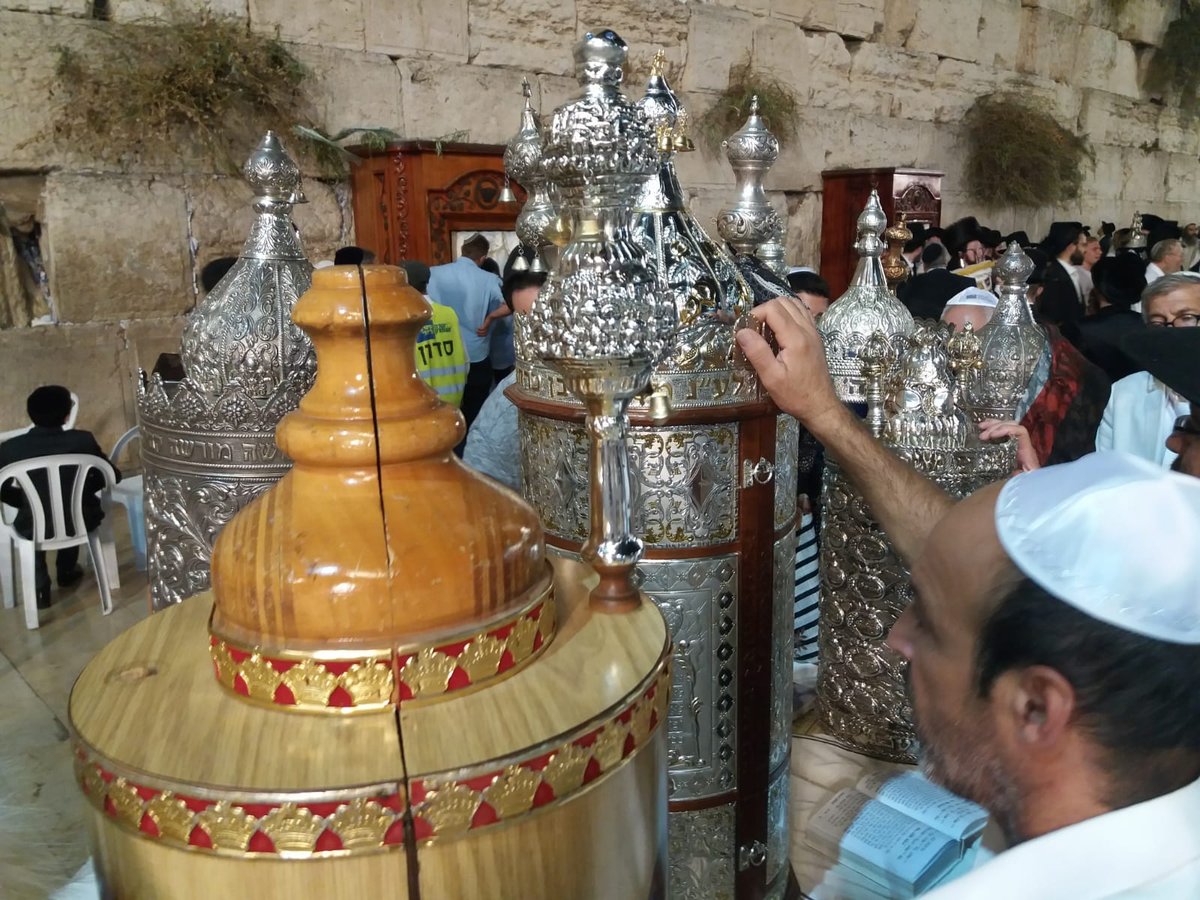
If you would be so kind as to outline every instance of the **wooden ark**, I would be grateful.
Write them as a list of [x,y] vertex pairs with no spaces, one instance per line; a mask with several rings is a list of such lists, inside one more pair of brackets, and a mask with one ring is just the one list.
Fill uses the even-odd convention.
[[375,252],[380,263],[396,264],[406,259],[418,259],[432,265],[450,262],[459,255],[451,236],[459,231],[512,231],[517,217],[526,194],[515,182],[511,186],[519,202],[505,203],[499,198],[504,184],[503,145],[411,141],[393,144],[380,151],[355,148],[362,161],[351,170],[356,241],[361,246]]
[[541,526],[520,498],[464,467],[452,454],[463,423],[413,372],[413,341],[429,310],[398,268],[374,266],[320,269],[293,317],[312,336],[319,360],[317,383],[279,428],[293,470],[224,529],[215,548],[213,589],[153,616],[112,641],[84,670],[69,700],[77,779],[85,796],[94,857],[104,896],[129,900],[310,897],[492,900],[571,897],[656,898],[664,896],[666,877],[666,710],[670,693],[670,642],[662,614],[647,600],[623,615],[596,612],[586,600],[596,575],[582,563],[546,559]]
[[833,299],[840,297],[849,286],[859,258],[853,248],[856,237],[856,221],[865,206],[872,188],[877,189],[889,224],[894,223],[899,212],[905,212],[908,224],[921,223],[930,226],[939,226],[941,221],[941,185],[943,172],[902,168],[829,169],[822,173],[823,193],[820,274],[828,282]]

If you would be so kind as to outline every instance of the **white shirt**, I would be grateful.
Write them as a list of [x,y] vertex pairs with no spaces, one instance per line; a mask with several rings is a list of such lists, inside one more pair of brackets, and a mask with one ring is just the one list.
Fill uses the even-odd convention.
[[1077,267],[1061,259],[1057,259],[1058,263],[1066,270],[1075,289],[1078,298],[1082,304],[1086,302],[1086,295],[1083,294]]
[[505,389],[515,383],[516,372],[512,372],[497,384],[482,406],[467,435],[463,458],[465,464],[520,493],[523,482],[520,461],[519,420],[518,409],[505,394]]
[[1154,262],[1149,262],[1145,271],[1145,278],[1147,286],[1160,278],[1164,277],[1166,273]]
[[925,895],[923,900],[1116,900],[1182,900],[1200,897],[1200,780],[1172,793],[1063,828],[1006,850],[963,877]]
[[1190,405],[1147,372],[1138,372],[1121,379],[1112,385],[1111,394],[1096,435],[1096,449],[1122,451],[1168,468],[1176,460],[1176,454],[1166,449],[1165,440],[1170,435],[1176,417],[1189,413]]

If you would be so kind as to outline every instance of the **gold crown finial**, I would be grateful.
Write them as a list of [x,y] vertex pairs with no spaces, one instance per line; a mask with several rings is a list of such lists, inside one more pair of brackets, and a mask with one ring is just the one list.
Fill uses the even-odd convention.
[[665,50],[661,48],[655,52],[652,62],[650,73],[651,77],[661,77],[665,74],[666,60]]

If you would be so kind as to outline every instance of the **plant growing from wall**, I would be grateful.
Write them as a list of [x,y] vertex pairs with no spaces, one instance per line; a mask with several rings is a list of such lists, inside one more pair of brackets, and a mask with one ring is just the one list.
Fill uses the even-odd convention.
[[722,142],[742,127],[749,113],[751,98],[757,95],[760,114],[784,147],[796,135],[799,104],[796,94],[789,85],[767,72],[755,69],[748,59],[731,67],[728,86],[717,97],[714,105],[696,119],[696,133],[701,144],[714,155],[719,153]]
[[1177,101],[1185,120],[1192,120],[1200,110],[1200,69],[1196,64],[1196,51],[1200,43],[1200,3],[1195,0],[1183,0],[1180,16],[1168,25],[1161,45],[1152,55],[1146,72],[1146,86],[1150,91],[1167,95]]
[[1087,140],[1062,126],[1042,101],[1022,94],[999,92],[984,96],[975,101],[965,117],[965,134],[967,145],[966,177],[968,190],[976,200],[994,205],[1040,206],[1060,204],[1080,197],[1085,166],[1094,162],[1094,154]]
[[55,137],[98,159],[127,165],[132,159],[167,160],[190,156],[189,147],[197,148],[219,168],[237,168],[246,149],[253,146],[267,128],[287,131],[294,122],[311,120],[305,90],[310,72],[277,37],[254,32],[242,20],[173,7],[165,20],[131,23],[95,23],[93,38],[80,48],[59,47],[54,90],[61,98],[54,126]]

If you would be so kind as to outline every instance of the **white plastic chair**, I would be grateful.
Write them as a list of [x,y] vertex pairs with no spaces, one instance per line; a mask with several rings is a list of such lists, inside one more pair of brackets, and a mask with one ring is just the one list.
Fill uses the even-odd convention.
[[[105,460],[90,454],[61,454],[23,460],[0,469],[0,485],[14,479],[23,491],[33,517],[33,539],[24,538],[8,523],[0,523],[0,543],[14,543],[18,549],[22,592],[27,628],[36,629],[39,625],[36,595],[34,553],[38,550],[55,550],[87,543],[100,590],[102,610],[105,615],[112,612],[111,580],[115,573],[109,571],[108,558],[115,558],[115,548],[108,522],[103,522],[92,532],[86,531],[82,504],[87,475],[94,469],[100,472],[105,481],[104,490],[110,491],[116,482],[113,469]],[[48,482],[51,529],[47,529],[46,511],[31,478],[31,472],[44,471]],[[68,507],[74,536],[68,535],[62,485],[63,467],[76,469]]]
[[[0,594],[5,608],[12,608],[15,604],[15,586],[13,564],[13,542],[5,535],[0,537]],[[79,413],[79,397],[71,391],[72,408],[63,427],[65,431],[74,428]],[[0,526],[13,523],[16,513],[16,508],[0,503]],[[34,426],[28,425],[21,428],[0,432],[0,444],[9,439],[24,434]]]
[[[141,474],[131,476],[127,475],[105,496],[106,513],[113,503],[122,505],[126,512],[134,555],[135,566],[138,571],[146,571],[146,534],[143,495],[143,478]],[[108,459],[117,464],[123,449],[135,439],[140,439],[140,429],[135,426],[122,435],[114,445]]]

